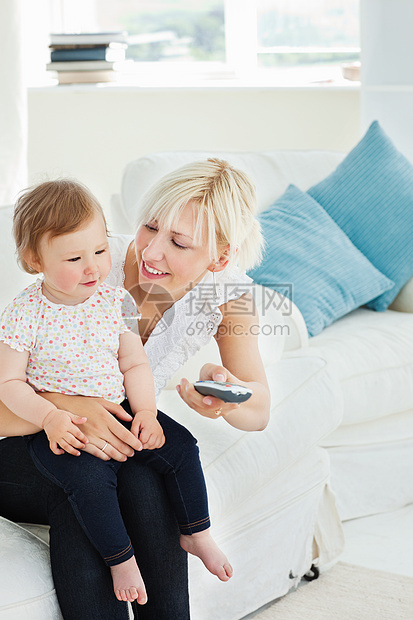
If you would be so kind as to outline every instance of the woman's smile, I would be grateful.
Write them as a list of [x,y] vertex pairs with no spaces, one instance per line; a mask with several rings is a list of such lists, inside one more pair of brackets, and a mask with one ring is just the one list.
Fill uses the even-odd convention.
[[143,260],[141,262],[141,268],[142,274],[148,278],[153,278],[157,279],[165,276],[169,274],[168,273],[163,271],[158,270],[151,266]]

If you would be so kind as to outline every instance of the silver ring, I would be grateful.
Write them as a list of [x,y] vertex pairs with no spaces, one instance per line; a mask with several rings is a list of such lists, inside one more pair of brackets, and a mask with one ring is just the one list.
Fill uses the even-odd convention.
[[100,450],[104,452],[108,444],[108,442],[105,442],[104,446],[101,448],[102,449]]

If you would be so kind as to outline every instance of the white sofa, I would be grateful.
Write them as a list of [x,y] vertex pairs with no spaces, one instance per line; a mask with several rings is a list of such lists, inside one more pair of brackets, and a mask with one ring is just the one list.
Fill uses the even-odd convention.
[[[237,620],[293,588],[314,563],[324,567],[338,559],[343,548],[341,521],[392,510],[413,502],[413,489],[406,474],[413,465],[413,314],[389,310],[380,314],[363,308],[350,313],[309,340],[303,319],[297,307],[279,296],[268,310],[262,303],[268,291],[258,286],[256,298],[268,333],[261,337],[260,344],[271,390],[271,421],[265,432],[244,434],[220,420],[213,422],[196,415],[182,403],[174,389],[178,378],[174,378],[163,392],[158,406],[186,425],[198,439],[208,487],[214,534],[228,555],[236,570],[233,579],[225,585],[210,575],[196,558],[190,558],[191,607],[193,620]],[[0,585],[0,619],[59,619],[58,606],[53,606],[54,596],[47,558],[39,540],[17,526],[1,520],[0,525],[0,572],[9,571],[9,585]],[[260,210],[271,204],[292,182],[304,190],[330,173],[343,158],[342,153],[275,151],[264,153],[218,153],[250,174],[256,183]],[[125,170],[120,194],[113,197],[108,220],[113,232],[132,233],[141,194],[162,175],[179,166],[217,153],[176,152],[155,154],[130,163]],[[0,213],[0,233],[3,237],[2,272],[8,274],[6,290],[2,291],[0,301],[3,306],[13,292],[19,290],[25,277],[14,265],[9,235],[10,209]],[[218,359],[214,342],[188,362],[178,375],[194,380],[203,361]],[[23,577],[15,558],[23,545],[32,544],[37,570],[29,565]],[[22,578],[37,586],[28,591]],[[409,299],[410,289],[402,294]],[[44,610],[38,607],[44,598]]]

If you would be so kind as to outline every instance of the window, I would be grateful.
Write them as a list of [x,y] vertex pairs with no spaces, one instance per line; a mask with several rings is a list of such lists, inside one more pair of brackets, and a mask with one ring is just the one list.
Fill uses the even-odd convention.
[[359,0],[257,0],[257,46],[258,66],[264,68],[295,71],[303,76],[305,68],[310,79],[333,79],[342,63],[357,63],[360,59],[359,36]]
[[96,16],[100,29],[109,30],[115,28],[128,31],[129,46],[127,56],[138,62],[177,62],[216,61],[225,62],[225,33],[224,0],[173,0],[157,2],[146,0],[138,2],[131,0],[99,0],[96,7]]
[[341,64],[359,62],[359,0],[138,0],[59,0],[49,0],[52,6],[51,13],[52,30],[64,32],[111,30],[126,30],[128,34],[127,57],[133,60],[133,71],[162,80],[190,73],[215,78],[233,78],[250,83],[301,84],[312,82],[337,81],[341,79]]

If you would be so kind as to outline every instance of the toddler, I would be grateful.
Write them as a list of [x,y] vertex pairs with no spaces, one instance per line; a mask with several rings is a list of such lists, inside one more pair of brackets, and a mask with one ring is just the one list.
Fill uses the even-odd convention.
[[14,219],[14,234],[20,263],[27,272],[43,274],[41,278],[20,293],[4,311],[0,320],[0,399],[16,414],[44,430],[27,437],[28,448],[35,464],[42,474],[65,490],[79,522],[111,571],[115,594],[119,600],[146,603],[146,591],[120,511],[117,499],[117,472],[122,463],[112,460],[104,461],[83,451],[89,441],[79,427],[87,419],[57,408],[39,395],[42,391],[101,397],[121,405],[134,418],[128,427],[141,443],[141,448],[132,458],[139,458],[165,476],[166,488],[180,528],[182,548],[200,557],[209,570],[225,582],[232,576],[232,569],[227,559],[211,537],[206,489],[196,441],[187,429],[156,409],[155,394],[152,373],[140,338],[132,329],[139,317],[133,299],[125,289],[104,285],[111,268],[107,228],[101,206],[87,189],[75,181],[65,179],[44,183],[23,193],[16,203]]

